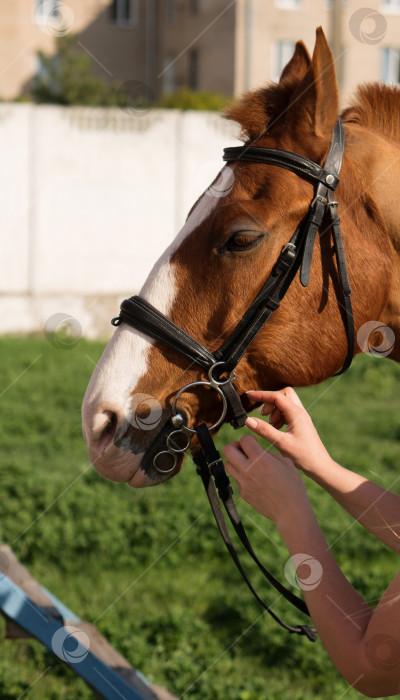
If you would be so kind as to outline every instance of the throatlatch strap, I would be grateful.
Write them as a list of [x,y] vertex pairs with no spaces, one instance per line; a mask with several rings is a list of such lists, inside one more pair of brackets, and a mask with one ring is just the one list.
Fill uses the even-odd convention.
[[[317,187],[314,200],[313,201],[307,223],[308,229],[305,242],[300,275],[301,284],[306,287],[309,282],[313,250],[316,236],[321,225],[326,209],[331,207],[333,202],[332,190],[335,190],[336,185],[331,187],[325,182],[320,182]],[[343,157],[345,144],[345,133],[342,120],[339,117],[334,128],[331,142],[325,162],[324,167],[332,176],[336,178],[338,184]]]
[[343,298],[343,312],[342,316],[346,331],[348,349],[346,357],[342,368],[334,376],[338,376],[347,371],[351,364],[354,355],[355,333],[353,313],[351,299],[351,289],[348,277],[347,268],[340,226],[340,220],[336,203],[332,202],[329,210],[329,214],[331,221],[331,229],[334,242],[334,246],[338,272],[338,276]]
[[286,588],[266,570],[255,554],[236,509],[233,499],[231,486],[219,453],[216,448],[206,425],[202,423],[196,430],[202,449],[193,456],[199,474],[201,478],[209,500],[213,514],[225,544],[235,564],[249,589],[260,604],[275,620],[279,624],[290,632],[307,636],[310,641],[317,641],[316,630],[306,625],[288,625],[275,614],[265,603],[254,589],[240,561],[229,535],[218,499],[216,488],[234,528],[243,545],[265,577],[276,589],[283,596],[302,613],[309,615],[307,607],[303,601]]

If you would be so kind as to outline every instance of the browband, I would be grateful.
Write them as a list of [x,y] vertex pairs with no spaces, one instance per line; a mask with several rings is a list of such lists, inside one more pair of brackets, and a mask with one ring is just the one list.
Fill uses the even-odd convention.
[[267,164],[281,167],[295,173],[305,179],[320,183],[333,191],[338,184],[339,178],[332,172],[327,170],[305,157],[291,152],[273,148],[248,146],[225,148],[223,158],[226,161],[242,161],[260,164]]

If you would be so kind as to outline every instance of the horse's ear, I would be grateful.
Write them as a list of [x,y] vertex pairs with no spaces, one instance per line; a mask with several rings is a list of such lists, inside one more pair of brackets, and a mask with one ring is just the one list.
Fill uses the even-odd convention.
[[283,70],[278,84],[283,85],[290,82],[294,83],[303,79],[311,63],[311,58],[303,42],[299,40],[296,44],[293,56]]
[[338,90],[333,57],[322,29],[320,26],[316,31],[316,42],[310,66],[294,93],[291,100],[291,106],[289,111],[295,121],[296,132],[305,125],[308,133],[312,133],[316,138],[331,139],[331,133],[338,116]]

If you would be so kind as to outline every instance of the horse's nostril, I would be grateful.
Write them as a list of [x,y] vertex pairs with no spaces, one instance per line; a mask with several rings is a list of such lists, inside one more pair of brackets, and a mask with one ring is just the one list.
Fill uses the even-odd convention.
[[106,412],[110,415],[109,416],[108,420],[102,432],[102,435],[109,434],[114,434],[116,429],[118,420],[117,417],[116,413],[112,412]]
[[101,416],[97,416],[96,426],[98,435],[98,442],[97,446],[100,453],[103,453],[112,442],[118,427],[118,417],[115,412],[108,410],[102,412]]

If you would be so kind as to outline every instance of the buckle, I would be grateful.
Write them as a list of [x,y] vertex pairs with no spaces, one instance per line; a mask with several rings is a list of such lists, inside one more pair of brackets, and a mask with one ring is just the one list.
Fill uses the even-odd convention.
[[295,244],[288,242],[282,247],[280,255],[276,263],[275,268],[275,274],[280,274],[287,271],[292,263],[296,256],[296,252],[297,248]]
[[328,206],[328,202],[327,198],[319,194],[318,193],[312,201],[310,207],[313,208],[316,206],[317,202],[321,202],[324,206]]
[[288,242],[282,247],[281,254],[285,253],[288,250],[295,252],[296,250],[296,245],[292,243]]

